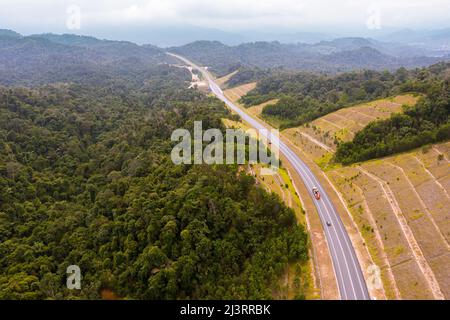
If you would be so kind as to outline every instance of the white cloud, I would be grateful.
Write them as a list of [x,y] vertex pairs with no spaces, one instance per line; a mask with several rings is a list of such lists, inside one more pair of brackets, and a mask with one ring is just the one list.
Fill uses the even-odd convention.
[[450,21],[450,0],[345,0],[341,1],[331,0],[172,0],[44,0],[37,1],[29,0],[0,0],[0,27],[5,27],[41,31],[46,27],[52,31],[64,28],[66,16],[66,8],[71,5],[78,5],[82,11],[83,23],[90,25],[109,25],[126,26],[130,24],[164,24],[187,23],[205,27],[212,27],[225,29],[283,27],[302,28],[323,28],[366,26],[367,9],[373,2],[379,6],[383,25],[397,27],[430,27]]

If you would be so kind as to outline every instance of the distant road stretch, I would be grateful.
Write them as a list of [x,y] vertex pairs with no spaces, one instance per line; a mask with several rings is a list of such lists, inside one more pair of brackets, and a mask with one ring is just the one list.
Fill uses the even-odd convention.
[[[316,207],[323,226],[332,260],[341,298],[344,300],[366,300],[370,299],[368,291],[360,265],[349,237],[339,216],[329,197],[313,173],[305,163],[282,141],[276,137],[266,137],[274,143],[279,145],[280,151],[292,165],[303,181],[307,189],[308,189]],[[213,78],[205,68],[201,68],[185,58],[174,54],[168,53],[168,54],[181,60],[201,72],[206,81],[209,83],[210,90],[232,110],[238,114],[241,118],[251,126],[263,134],[266,127],[258,121],[242,110],[227,98],[221,89],[215,82]],[[312,191],[313,187],[317,187],[321,194],[321,200],[317,200],[312,195]],[[327,226],[328,221],[332,226]]]

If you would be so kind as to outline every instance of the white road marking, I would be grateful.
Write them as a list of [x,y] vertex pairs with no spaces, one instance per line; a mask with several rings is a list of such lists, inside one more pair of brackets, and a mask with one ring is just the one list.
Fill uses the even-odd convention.
[[[343,228],[342,222],[339,216],[320,183],[307,166],[288,146],[277,137],[268,137],[266,132],[262,131],[263,136],[279,146],[280,151],[286,156],[303,179],[306,187],[310,189],[314,186],[317,186],[323,195],[323,200],[317,200],[313,199],[323,225],[328,244],[330,245],[329,250],[332,256],[332,261],[340,293],[342,298],[347,299],[350,293],[353,293],[353,299],[371,299],[364,281],[361,280],[362,272],[359,265],[356,261],[355,253],[352,246],[349,243],[349,238]],[[208,81],[211,91],[230,108],[237,113],[247,122],[256,129],[268,129],[258,121],[243,111],[228,99],[218,85],[212,80],[207,72],[184,58],[176,55],[170,54],[200,70]],[[341,261],[337,255],[338,251],[335,246],[334,241],[337,241],[341,250],[340,253],[345,264],[349,283],[347,283],[341,266]],[[354,269],[351,271],[345,252],[350,255]],[[333,227],[326,227],[325,212],[330,222],[334,221]],[[356,275],[360,292],[356,293],[354,281]],[[334,225],[338,225],[340,236],[338,233]],[[345,243],[346,252],[342,243],[342,236]],[[351,289],[347,285],[350,284]]]

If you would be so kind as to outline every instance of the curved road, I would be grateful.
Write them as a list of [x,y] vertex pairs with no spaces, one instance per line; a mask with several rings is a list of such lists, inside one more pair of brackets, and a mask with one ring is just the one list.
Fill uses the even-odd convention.
[[[279,146],[280,151],[292,165],[303,181],[307,189],[311,191],[314,186],[318,188],[321,194],[321,200],[317,200],[310,194],[316,207],[323,226],[329,250],[331,254],[334,270],[336,277],[341,299],[346,300],[366,300],[370,298],[360,265],[348,235],[344,227],[339,215],[326,192],[316,177],[306,164],[282,141],[278,137],[266,136],[266,138],[271,139],[274,144]],[[198,66],[183,57],[169,53],[168,54],[177,58],[190,65],[201,72],[209,84],[210,90],[231,109],[238,114],[246,122],[262,134],[265,134],[267,128],[258,121],[242,110],[227,98],[219,86],[215,83],[213,78],[205,69]],[[327,226],[327,222],[331,222],[331,226]]]

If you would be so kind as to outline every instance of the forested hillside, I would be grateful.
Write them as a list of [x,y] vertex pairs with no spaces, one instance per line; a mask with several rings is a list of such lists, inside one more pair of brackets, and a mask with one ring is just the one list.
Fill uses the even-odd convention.
[[[303,226],[297,224],[293,211],[282,204],[279,198],[256,186],[253,178],[242,173],[235,166],[175,166],[170,159],[172,131],[177,128],[192,128],[193,120],[202,120],[204,129],[222,127],[220,118],[227,116],[223,103],[185,88],[186,75],[178,69],[165,66],[149,75],[144,84],[135,87],[131,80],[126,88],[120,78],[106,86],[87,86],[83,84],[60,84],[33,88],[0,88],[0,299],[39,299],[102,298],[102,291],[117,297],[136,299],[222,299],[226,298],[247,299],[270,298],[279,278],[291,261],[303,262],[307,260],[307,235]],[[82,270],[82,291],[71,291],[66,288],[66,267],[77,264]]]
[[89,37],[70,35],[56,35],[48,34],[23,37],[17,34],[3,31],[0,35],[0,84],[7,85],[38,85],[59,82],[74,82],[95,85],[107,85],[112,82],[116,83],[120,78],[125,82],[132,81],[136,83],[145,81],[153,73],[160,73],[154,69],[160,68],[160,64],[173,61],[161,49],[150,46],[139,46],[130,42],[101,40]]

